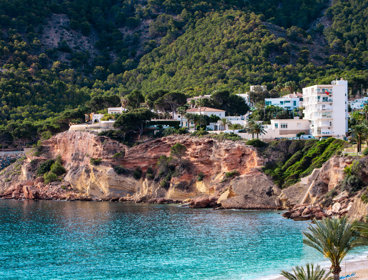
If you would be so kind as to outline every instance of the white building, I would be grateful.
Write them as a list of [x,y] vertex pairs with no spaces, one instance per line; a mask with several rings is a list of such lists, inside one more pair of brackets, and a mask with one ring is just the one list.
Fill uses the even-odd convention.
[[267,86],[265,85],[251,85],[250,87],[250,91],[256,91],[258,90],[267,91]]
[[364,98],[357,99],[350,101],[349,100],[349,104],[352,110],[358,110],[363,109],[366,104],[368,104],[368,97],[362,97]]
[[101,120],[104,116],[104,114],[100,114],[92,113],[91,116],[91,122],[93,123],[97,123],[101,122]]
[[290,94],[285,96],[277,98],[266,98],[265,101],[265,106],[275,106],[280,107],[287,110],[292,110],[300,108],[301,106],[302,97],[300,97],[296,94]]
[[216,116],[220,118],[225,118],[225,111],[220,109],[211,108],[207,107],[201,107],[197,108],[192,108],[187,110],[186,112],[191,114],[204,115],[208,116],[209,117],[212,115]]
[[303,133],[309,136],[310,132],[310,123],[308,120],[295,118],[296,119],[275,119],[271,120],[271,124],[265,127],[266,133],[260,137],[263,139],[287,138],[295,137],[299,133]]
[[304,119],[310,120],[311,126],[311,134],[316,137],[330,136],[337,137],[345,137],[348,130],[348,81],[340,79],[342,80],[333,81],[330,85],[316,85],[309,87],[303,89],[303,93]]
[[122,107],[111,107],[109,108],[108,109],[108,114],[123,114],[121,113],[125,111],[128,110]]

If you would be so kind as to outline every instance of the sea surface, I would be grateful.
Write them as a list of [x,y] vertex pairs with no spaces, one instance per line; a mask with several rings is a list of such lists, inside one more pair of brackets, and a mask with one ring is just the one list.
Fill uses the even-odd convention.
[[323,260],[322,255],[302,244],[302,233],[308,226],[310,222],[296,222],[282,218],[279,211],[256,211],[193,209],[184,208],[174,205],[153,205],[122,203],[98,202],[23,201],[8,201],[0,200],[0,279],[131,279],[137,280],[146,279],[268,279],[268,276],[278,274],[283,269],[289,269],[293,266]]

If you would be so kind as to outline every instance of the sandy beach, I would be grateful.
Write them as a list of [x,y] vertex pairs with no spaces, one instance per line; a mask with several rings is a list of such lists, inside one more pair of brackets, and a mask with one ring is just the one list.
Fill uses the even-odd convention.
[[[352,273],[356,273],[356,277],[354,278],[347,278],[350,279],[368,280],[368,258],[366,257],[365,259],[355,260],[351,260],[343,261],[342,270],[340,277],[352,274]],[[277,277],[271,279],[273,280],[285,280],[285,278],[281,276]]]

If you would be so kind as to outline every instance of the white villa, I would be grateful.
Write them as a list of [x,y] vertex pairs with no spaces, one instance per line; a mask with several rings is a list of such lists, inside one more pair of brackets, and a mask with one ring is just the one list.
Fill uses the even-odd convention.
[[303,88],[303,102],[305,119],[310,121],[311,129],[311,134],[316,137],[331,136],[340,138],[345,137],[348,130],[348,81],[340,79],[342,80],[333,81],[330,85],[315,85],[307,88]]
[[350,106],[352,110],[358,110],[363,109],[366,104],[368,104],[368,97],[364,97],[362,98],[353,100],[348,102],[348,103]]
[[109,108],[108,109],[108,114],[123,114],[121,113],[128,110],[122,107],[111,107]]
[[295,118],[293,119],[275,119],[271,120],[271,124],[266,126],[265,125],[266,133],[260,137],[264,139],[287,138],[295,137],[299,133],[303,133],[309,136],[310,132],[310,125],[309,121],[304,119]]
[[287,110],[292,110],[300,108],[302,106],[302,102],[303,98],[302,98],[301,94],[295,93],[293,94],[289,94],[279,98],[266,98],[265,101],[265,105],[268,106],[275,106],[280,107]]

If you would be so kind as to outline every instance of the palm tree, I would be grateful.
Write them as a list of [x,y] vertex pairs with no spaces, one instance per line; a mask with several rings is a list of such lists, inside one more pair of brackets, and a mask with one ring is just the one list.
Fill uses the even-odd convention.
[[355,222],[353,225],[353,229],[357,231],[359,235],[359,237],[357,241],[361,246],[368,246],[368,223],[359,222]]
[[255,131],[254,133],[255,122],[252,120],[248,121],[248,122],[246,126],[246,129],[248,133],[252,134],[252,139],[254,139],[254,137]]
[[223,118],[220,120],[222,125],[224,128],[224,130],[226,130],[226,126],[230,123],[229,122],[226,118]]
[[363,122],[352,126],[352,133],[357,142],[357,153],[360,153],[361,151],[361,145],[363,140],[367,137],[368,131],[368,126]]
[[315,268],[313,264],[307,264],[306,266],[306,270],[302,267],[297,266],[294,268],[292,273],[284,271],[282,271],[281,275],[285,277],[286,279],[291,280],[330,280],[334,279],[330,276],[330,272],[326,272],[325,270],[321,269],[319,265],[318,264]]
[[308,226],[309,232],[304,232],[305,239],[303,239],[303,243],[317,250],[331,261],[331,271],[334,276],[334,280],[339,280],[339,276],[341,271],[341,263],[344,258],[351,249],[358,245],[357,241],[357,237],[346,217],[338,219],[333,219],[327,218],[321,221],[315,221],[315,225]]
[[258,123],[260,122],[256,123],[255,123],[253,127],[254,132],[256,135],[257,140],[260,137],[258,136],[266,133],[266,131],[263,125],[261,124],[263,123]]

